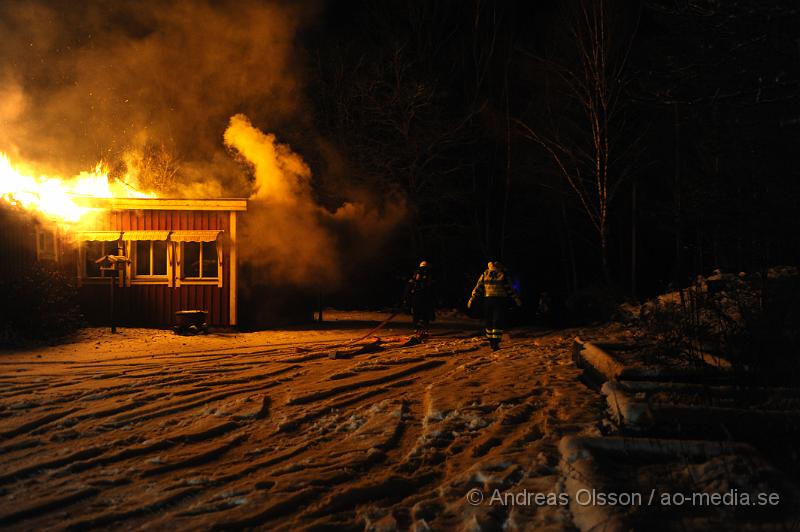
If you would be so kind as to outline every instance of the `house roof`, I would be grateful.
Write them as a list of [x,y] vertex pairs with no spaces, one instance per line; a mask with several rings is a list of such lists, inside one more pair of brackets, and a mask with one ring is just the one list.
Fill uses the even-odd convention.
[[247,200],[240,198],[192,199],[180,198],[102,198],[85,197],[76,198],[77,202],[85,206],[117,210],[196,210],[219,211],[247,211]]

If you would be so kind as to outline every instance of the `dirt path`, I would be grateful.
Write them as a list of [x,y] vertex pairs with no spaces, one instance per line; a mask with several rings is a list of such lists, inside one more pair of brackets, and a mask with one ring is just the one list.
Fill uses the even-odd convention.
[[88,352],[91,342],[56,352],[0,357],[0,526],[28,529],[155,528],[195,529],[248,527],[291,530],[500,529],[504,524],[512,529],[570,528],[572,519],[563,507],[471,506],[464,498],[470,489],[545,492],[559,492],[557,443],[564,434],[594,432],[602,415],[599,397],[576,380],[579,373],[570,360],[571,334],[545,334],[519,329],[498,353],[490,351],[474,332],[444,327],[422,345],[408,345],[402,329],[383,331],[382,341],[346,346],[346,338],[358,336],[359,329],[263,334],[256,347],[240,341],[236,349],[168,350],[127,351]]

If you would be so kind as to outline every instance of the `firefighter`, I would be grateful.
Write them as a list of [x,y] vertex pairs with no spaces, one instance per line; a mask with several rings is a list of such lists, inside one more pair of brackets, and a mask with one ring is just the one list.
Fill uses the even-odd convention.
[[541,293],[539,298],[536,315],[539,324],[546,327],[550,327],[552,324],[552,298],[547,291]]
[[518,307],[522,304],[519,296],[513,288],[503,266],[499,261],[488,262],[488,267],[479,278],[468,302],[466,307],[471,308],[475,302],[476,298],[483,296],[485,307],[485,333],[490,345],[493,350],[498,350],[505,325],[505,315],[509,300],[511,298]]
[[429,324],[434,318],[434,304],[433,281],[429,267],[428,262],[423,260],[413,274],[407,283],[405,296],[405,306],[410,307],[415,328],[417,335],[422,336],[426,335]]

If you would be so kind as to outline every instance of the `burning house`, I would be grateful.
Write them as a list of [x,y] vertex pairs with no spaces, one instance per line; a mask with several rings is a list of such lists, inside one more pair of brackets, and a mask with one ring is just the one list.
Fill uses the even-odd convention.
[[[90,323],[158,327],[172,327],[185,311],[205,311],[208,326],[238,326],[248,329],[309,321],[323,294],[341,282],[341,235],[351,234],[378,244],[404,215],[404,202],[391,203],[384,213],[359,202],[346,202],[333,211],[316,203],[309,166],[291,148],[253,126],[245,115],[234,115],[222,139],[250,165],[246,186],[236,190],[251,190],[248,199],[222,199],[223,187],[185,187],[204,199],[164,198],[140,185],[135,165],[130,174],[110,176],[102,165],[73,177],[51,177],[21,164],[14,165],[0,152],[0,204],[7,213],[16,213],[17,223],[5,222],[6,234],[0,240],[0,269],[13,266],[17,274],[34,261],[60,270],[76,281],[81,313]],[[248,239],[248,248],[237,249],[237,224]],[[246,225],[238,218],[250,206]],[[211,185],[211,179],[193,185]]]
[[[126,325],[149,326],[174,325],[176,312],[190,310],[202,310],[208,313],[208,324],[212,326],[235,326],[237,322],[237,213],[246,211],[246,199],[193,199],[127,198],[122,199],[95,199],[88,203],[101,210],[91,224],[75,235],[74,252],[81,306],[87,318],[93,322],[101,322],[108,311],[107,295],[110,276],[117,287],[117,319]],[[98,260],[108,255],[128,258],[119,269],[103,269]]]
[[0,243],[0,272],[6,281],[22,276],[33,263],[41,263],[75,279],[81,311],[89,323],[106,324],[113,320],[119,325],[161,327],[175,325],[177,312],[193,310],[205,311],[208,326],[226,327],[237,325],[237,216],[248,208],[245,199],[164,199],[141,193],[117,193],[109,187],[114,183],[100,172],[71,180],[29,179],[6,164],[1,193],[5,203],[0,210],[4,230]]
[[[164,327],[174,325],[178,311],[199,310],[207,312],[207,325],[223,327],[237,325],[237,215],[246,210],[246,199],[91,198],[80,202],[94,211],[91,221],[82,223],[79,230],[71,230],[5,209],[4,226],[13,229],[5,231],[2,241],[2,269],[6,277],[22,274],[34,260],[74,276],[78,289],[81,311],[90,323],[103,324],[109,322],[112,312],[118,325]],[[124,258],[115,269],[104,267],[102,259],[109,256]],[[114,283],[115,299],[112,310],[109,299],[110,283]]]

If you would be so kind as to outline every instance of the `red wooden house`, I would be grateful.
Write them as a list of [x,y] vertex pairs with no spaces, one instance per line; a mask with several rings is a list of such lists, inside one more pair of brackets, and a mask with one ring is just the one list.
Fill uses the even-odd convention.
[[[246,199],[166,199],[118,198],[87,200],[89,206],[101,209],[101,214],[84,230],[73,234],[73,258],[76,269],[82,311],[90,322],[102,323],[108,319],[109,305],[109,276],[115,279],[115,319],[120,324],[132,326],[167,326],[175,324],[175,312],[183,310],[204,310],[208,312],[208,324],[212,326],[236,326],[237,319],[237,214],[246,210]],[[96,260],[106,255],[126,256],[130,261],[119,271],[102,270]]]
[[[316,295],[298,288],[268,286],[238,259],[237,225],[248,207],[245,199],[80,198],[74,201],[95,209],[96,215],[81,220],[80,230],[73,226],[65,229],[38,214],[11,203],[0,201],[0,284],[11,284],[24,277],[34,264],[57,270],[74,279],[77,286],[81,313],[91,325],[111,324],[110,283],[114,283],[114,324],[124,326],[167,327],[176,325],[176,312],[200,310],[207,312],[207,324],[213,327],[239,327],[254,329],[281,324],[304,322],[312,319]],[[104,270],[96,260],[108,255],[122,256],[124,266],[118,271]],[[246,287],[238,298],[237,285]]]
[[[110,322],[110,282],[114,282],[114,320],[118,325],[164,327],[175,325],[177,310],[202,310],[207,312],[208,326],[237,326],[237,216],[247,209],[247,201],[242,199],[107,199],[85,198],[81,202],[98,210],[89,223],[81,223],[81,230],[62,228],[16,206],[0,202],[0,277],[7,284],[22,278],[34,262],[58,270],[76,279],[81,311],[89,323],[106,324]],[[107,255],[125,256],[124,267],[117,271],[103,270],[97,260]]]

